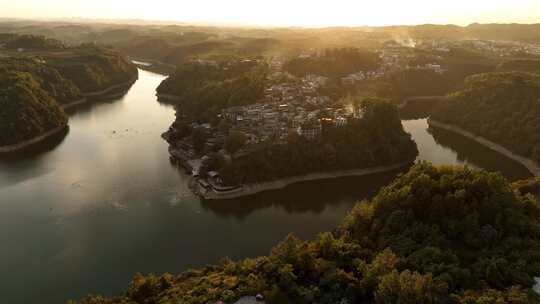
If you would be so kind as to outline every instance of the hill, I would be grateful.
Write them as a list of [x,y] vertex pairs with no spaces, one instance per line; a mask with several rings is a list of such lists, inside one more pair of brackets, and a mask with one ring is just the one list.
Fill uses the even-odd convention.
[[138,72],[136,66],[123,55],[114,49],[93,44],[85,44],[78,47],[70,49],[69,53],[56,56],[45,57],[48,63],[55,68],[66,78],[70,80],[83,92],[91,92],[103,90],[114,85],[135,80]]
[[540,303],[538,296],[529,288],[534,284],[533,276],[540,276],[540,228],[538,221],[540,206],[537,200],[520,192],[499,175],[465,168],[444,167],[438,168],[426,163],[420,163],[379,192],[375,198],[357,204],[335,232],[321,234],[314,241],[306,242],[291,236],[274,248],[269,256],[235,262],[224,260],[221,264],[187,272],[178,275],[166,274],[159,276],[136,276],[125,294],[116,298],[90,297],[80,302],[85,304],[116,303],[215,303],[220,300],[230,304],[244,295],[264,294],[266,303],[523,303]]
[[0,148],[34,141],[67,124],[67,117],[62,108],[74,102],[84,101],[85,96],[101,95],[108,92],[107,89],[119,86],[124,89],[136,79],[138,73],[136,66],[120,53],[110,48],[88,44],[75,47],[67,47],[58,41],[37,36],[2,34],[0,40],[3,55],[0,59],[0,73],[2,77],[1,90],[2,105],[0,109],[0,115],[3,119],[0,123]]
[[417,146],[409,134],[405,132],[401,123],[397,108],[385,100],[371,99],[361,100],[359,107],[363,113],[361,118],[348,118],[345,126],[337,126],[332,123],[322,123],[320,136],[315,139],[309,139],[294,132],[289,133],[286,141],[282,143],[272,139],[248,146],[246,152],[237,157],[233,156],[231,160],[219,159],[217,167],[210,167],[220,173],[225,183],[230,185],[253,184],[281,179],[293,176],[302,176],[307,174],[325,172],[334,172],[345,170],[380,167],[406,163],[412,163],[418,154]]
[[447,101],[439,104],[432,113],[432,118],[437,121],[457,126],[501,145],[518,154],[540,162],[540,76],[521,72],[508,72],[506,73],[490,73],[471,76],[466,81],[466,89],[452,94]]
[[172,96],[182,107],[182,112],[195,120],[212,120],[224,108],[254,103],[264,96],[264,89],[267,82],[266,77],[268,70],[266,65],[250,60],[243,60],[223,63],[210,62],[210,64],[188,63],[179,66],[177,70],[160,84],[157,89],[158,96]]
[[0,146],[12,145],[27,141],[41,135],[47,132],[67,125],[67,117],[56,101],[43,89],[38,80],[30,72],[15,72],[4,68],[0,68]]
[[498,71],[503,72],[515,71],[528,72],[533,73],[540,74],[540,60],[536,59],[514,59],[516,60],[511,60],[501,63],[497,68]]
[[43,60],[20,57],[15,58],[0,58],[0,67],[6,70],[23,72],[31,74],[33,78],[40,86],[47,93],[57,102],[61,104],[65,104],[81,98],[81,94],[80,90],[72,81],[67,79],[55,68],[47,64],[45,64]]

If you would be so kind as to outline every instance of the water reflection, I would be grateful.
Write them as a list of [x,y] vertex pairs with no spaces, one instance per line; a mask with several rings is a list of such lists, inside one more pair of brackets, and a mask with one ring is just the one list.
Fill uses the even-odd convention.
[[202,207],[210,210],[220,217],[232,217],[240,219],[246,218],[255,211],[272,207],[278,207],[284,210],[289,214],[297,213],[302,214],[309,213],[315,215],[319,215],[325,211],[330,206],[341,206],[350,207],[352,203],[363,199],[372,197],[381,187],[388,184],[399,174],[408,171],[407,167],[402,169],[389,172],[374,174],[369,176],[347,177],[317,181],[313,181],[295,184],[280,190],[269,191],[243,198],[223,201],[202,201]]
[[508,179],[512,181],[520,179],[530,178],[532,175],[524,166],[476,142],[458,134],[429,126],[426,118],[411,120],[403,120],[402,122],[404,127],[407,132],[411,133],[413,138],[418,145],[419,155],[418,159],[428,161],[438,165],[452,164],[461,165],[467,165],[476,168],[481,168],[490,171],[499,172]]
[[[136,273],[180,272],[190,268],[215,263],[225,256],[237,259],[267,254],[274,245],[291,232],[303,239],[310,239],[320,232],[334,229],[357,201],[372,196],[384,185],[390,182],[400,171],[390,172],[364,177],[355,177],[300,183],[281,190],[268,192],[245,198],[218,202],[200,202],[187,187],[188,177],[170,164],[166,144],[160,137],[174,119],[174,108],[156,101],[155,89],[165,77],[141,70],[139,79],[126,95],[111,102],[97,102],[85,105],[70,113],[70,133],[46,149],[11,159],[0,159],[0,273],[0,284],[3,288],[2,298],[5,303],[59,303],[91,293],[117,294],[123,291]],[[524,174],[510,162],[496,157],[493,151],[485,151],[474,142],[463,142],[449,134],[429,130],[425,119],[403,121],[404,126],[418,143],[421,159],[440,164],[468,164],[493,170],[503,170],[505,175],[516,177]]]
[[528,178],[533,176],[526,167],[482,145],[480,145],[468,138],[443,129],[437,128],[430,126],[427,130],[430,135],[432,135],[436,143],[441,146],[448,148],[456,152],[457,162],[471,165],[477,168],[487,168],[491,171],[499,171],[507,178],[512,181],[520,179]]
[[[16,153],[4,155],[0,157],[0,184],[0,190],[4,187],[16,184],[26,180],[39,177],[49,173],[55,169],[47,164],[47,155],[58,147],[65,139],[69,132],[69,127],[63,131],[54,135],[47,140],[39,143],[27,149],[21,150]],[[26,160],[33,159],[34,161],[30,163]]]

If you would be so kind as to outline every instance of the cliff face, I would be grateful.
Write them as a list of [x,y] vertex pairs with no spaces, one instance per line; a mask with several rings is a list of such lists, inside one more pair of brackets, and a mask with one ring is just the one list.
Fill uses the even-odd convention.
[[68,120],[67,116],[61,108],[59,104],[42,88],[38,80],[31,74],[27,72],[14,72],[4,70],[0,72],[0,146],[14,145],[34,138],[47,132],[66,125]]

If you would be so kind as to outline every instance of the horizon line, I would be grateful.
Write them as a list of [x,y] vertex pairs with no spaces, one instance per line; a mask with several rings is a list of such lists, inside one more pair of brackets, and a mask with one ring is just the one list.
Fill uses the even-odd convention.
[[445,23],[427,23],[405,24],[371,25],[338,25],[322,25],[318,26],[314,25],[274,24],[258,24],[239,22],[223,22],[201,21],[162,20],[156,19],[134,18],[108,18],[86,17],[35,17],[31,18],[23,17],[4,17],[0,16],[0,21],[28,21],[78,23],[91,23],[118,24],[134,25],[146,23],[149,25],[168,25],[210,27],[248,28],[293,29],[321,29],[344,28],[354,29],[355,28],[378,28],[401,27],[434,26],[453,26],[462,28],[466,28],[473,25],[540,25],[540,22],[525,23],[513,22],[491,22],[487,23],[473,22],[467,24]]

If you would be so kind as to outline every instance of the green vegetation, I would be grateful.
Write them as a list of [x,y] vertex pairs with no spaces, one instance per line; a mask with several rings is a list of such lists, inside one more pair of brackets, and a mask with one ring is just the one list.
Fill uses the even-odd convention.
[[[113,85],[124,83],[137,76],[137,68],[123,56],[109,48],[92,45],[82,45],[78,47],[67,48],[59,41],[38,36],[23,36],[3,34],[0,37],[0,44],[6,45],[8,57],[0,57],[0,75],[3,79],[0,83],[1,104],[0,113],[0,146],[17,144],[32,139],[52,130],[67,124],[67,116],[60,107],[81,99],[85,93],[107,89]],[[10,51],[11,48],[24,48],[24,51]]]
[[161,276],[136,276],[125,294],[116,298],[90,297],[79,302],[85,304],[141,303],[214,303],[220,300],[230,303],[245,295],[263,294],[267,303],[401,303],[540,303],[539,297],[529,288],[534,284],[533,277],[540,275],[540,204],[534,197],[522,194],[498,174],[464,168],[444,167],[436,168],[426,163],[420,163],[379,192],[372,200],[358,203],[335,232],[321,234],[313,241],[305,242],[291,236],[274,248],[269,256],[234,262],[226,259],[218,265],[185,272],[178,275],[165,274]]
[[[0,45],[5,44],[10,60],[3,60],[1,65],[9,65],[11,69],[29,72],[35,75],[42,80],[45,89],[62,103],[76,99],[79,92],[90,92],[103,90],[113,85],[126,82],[137,76],[137,68],[127,58],[114,49],[89,43],[74,47],[65,47],[62,42],[52,39],[48,39],[42,36],[2,34],[0,38]],[[19,47],[25,50],[18,53]],[[53,87],[47,89],[49,85]]]
[[174,74],[161,83],[157,90],[158,94],[171,95],[178,97],[182,113],[195,120],[202,121],[210,121],[216,118],[220,111],[224,108],[249,104],[257,102],[263,97],[268,69],[266,65],[251,61],[241,61],[231,65],[204,65],[191,63],[180,66]]
[[376,70],[379,65],[379,59],[378,54],[372,52],[351,48],[343,48],[341,49],[334,49],[326,50],[322,55],[318,56],[301,57],[290,60],[283,66],[285,70],[296,76],[303,76],[311,74],[320,75],[328,77],[340,77],[360,71]]
[[244,133],[237,131],[231,131],[227,137],[224,146],[225,150],[232,154],[233,154],[240,150],[245,145],[247,141],[247,137]]
[[516,72],[509,73],[492,73],[475,75],[468,78],[466,82],[466,89],[451,95],[449,100],[438,105],[432,114],[432,119],[457,126],[502,145],[512,151],[540,162],[540,76],[531,74]]
[[137,68],[127,58],[117,51],[110,48],[99,46],[92,44],[85,44],[71,50],[70,54],[64,56],[48,58],[47,62],[56,68],[65,78],[69,79],[83,92],[91,92],[103,90],[111,86],[133,80],[137,75]]
[[43,89],[38,80],[35,79],[33,75],[27,72],[16,72],[2,67],[0,70],[0,146],[11,145],[26,141],[67,124],[67,117],[60,107],[50,95]]
[[532,178],[527,180],[523,180],[515,182],[513,185],[514,188],[519,191],[520,194],[525,195],[529,194],[533,195],[538,199],[540,199],[540,177],[535,177],[537,178]]
[[536,59],[518,59],[514,60],[505,61],[498,66],[497,70],[502,72],[515,71],[527,72],[540,74],[540,60]]
[[0,68],[4,70],[24,72],[31,74],[35,81],[37,81],[42,89],[48,93],[55,101],[61,104],[65,104],[81,98],[81,94],[80,90],[72,81],[67,79],[56,69],[42,60],[38,58],[33,59],[22,57],[17,58],[8,58],[0,59]]
[[406,98],[417,96],[430,96],[445,95],[449,90],[451,83],[446,76],[433,71],[421,69],[409,69],[406,70],[395,72],[387,77],[387,81],[391,87],[392,97],[397,101],[401,101]]
[[240,157],[234,158],[232,162],[222,161],[218,169],[227,184],[242,184],[274,180],[285,177],[312,173],[390,165],[414,160],[418,153],[416,145],[409,134],[404,131],[395,106],[381,100],[365,100],[361,106],[365,116],[361,119],[350,119],[347,125],[338,128],[332,124],[323,124],[321,136],[313,140],[308,139],[293,132],[289,136],[286,144],[277,144],[271,139],[251,147],[249,153]]
[[272,29],[156,24],[129,24],[58,22],[28,22],[20,21],[16,23],[8,21],[0,23],[0,32],[45,35],[49,38],[59,39],[73,45],[91,42],[110,45],[135,58],[158,61],[175,65],[179,65],[195,58],[213,59],[252,56],[262,56],[267,57],[280,56],[288,58],[295,57],[307,50],[318,51],[331,48],[356,47],[361,46],[367,49],[379,48],[387,41],[412,39],[417,40],[453,40],[472,39],[527,42],[528,43],[540,42],[540,25],[536,24],[527,25],[513,24],[473,24],[466,27],[451,25],[436,25],[373,27],[308,29],[290,28],[276,28]]
[[39,51],[48,50],[55,50],[62,49],[66,48],[64,44],[57,40],[35,35],[13,35],[5,34],[0,36],[0,40],[4,42],[7,49],[13,49],[18,50],[18,49]]

